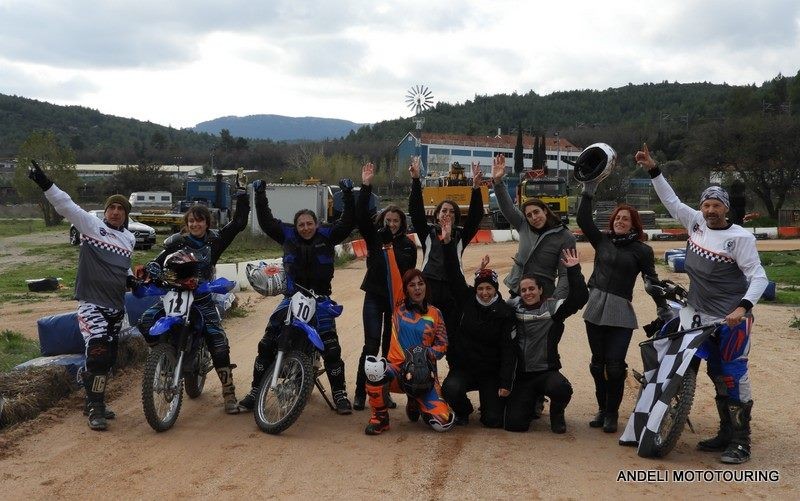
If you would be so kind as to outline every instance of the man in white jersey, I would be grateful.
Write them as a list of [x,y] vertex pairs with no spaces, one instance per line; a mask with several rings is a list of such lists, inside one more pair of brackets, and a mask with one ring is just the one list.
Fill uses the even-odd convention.
[[45,175],[36,162],[32,162],[28,175],[42,190],[57,212],[70,221],[81,234],[81,243],[75,289],[75,296],[78,300],[78,323],[86,345],[85,371],[81,374],[86,393],[85,413],[91,429],[101,431],[107,428],[107,419],[113,419],[116,415],[106,407],[104,397],[108,373],[115,363],[117,354],[117,340],[124,312],[124,297],[126,289],[133,282],[130,267],[135,238],[127,228],[128,214],[131,208],[129,201],[122,195],[112,195],[105,203],[104,219],[100,220],[77,205]]
[[720,186],[710,186],[701,194],[699,211],[682,203],[659,170],[645,145],[636,153],[635,160],[648,171],[657,194],[667,210],[687,228],[689,236],[686,255],[685,268],[690,280],[688,303],[700,316],[703,324],[720,320],[725,322],[707,343],[708,352],[707,371],[715,386],[717,407],[720,418],[720,428],[716,437],[698,442],[698,450],[723,452],[720,459],[724,463],[740,464],[750,459],[750,425],[752,399],[748,367],[752,319],[751,310],[769,283],[761,263],[753,234],[727,221],[726,216],[730,209],[729,195]]

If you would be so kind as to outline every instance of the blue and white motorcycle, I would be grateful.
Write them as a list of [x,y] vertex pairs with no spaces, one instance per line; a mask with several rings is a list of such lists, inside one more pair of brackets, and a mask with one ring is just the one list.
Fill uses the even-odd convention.
[[324,372],[321,361],[321,354],[324,348],[323,343],[314,325],[314,318],[318,311],[325,311],[327,315],[335,318],[341,315],[343,307],[327,297],[320,296],[309,290],[295,284],[295,292],[291,297],[286,317],[278,337],[278,347],[274,361],[266,371],[260,384],[254,410],[255,421],[262,431],[272,434],[278,434],[290,427],[300,416],[315,386],[331,409],[336,409],[318,378]]
[[142,384],[142,403],[147,422],[157,432],[169,430],[177,420],[182,404],[184,385],[189,398],[197,398],[202,393],[207,375],[212,369],[212,360],[204,339],[202,317],[193,305],[195,298],[213,293],[227,294],[237,283],[223,278],[218,278],[212,281],[202,282],[191,276],[179,277],[171,268],[168,256],[163,275],[154,277],[152,282],[137,287],[134,292],[138,297],[161,296],[165,316],[158,319],[144,336],[151,348],[145,363]]

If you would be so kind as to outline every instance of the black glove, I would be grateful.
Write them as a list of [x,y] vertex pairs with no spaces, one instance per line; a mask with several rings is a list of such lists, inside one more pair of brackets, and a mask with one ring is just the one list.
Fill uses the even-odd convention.
[[254,193],[265,193],[266,187],[266,182],[260,179],[258,180],[253,181],[253,187]]
[[145,270],[151,279],[158,279],[162,273],[162,269],[160,265],[155,261],[151,261],[145,266]]
[[132,290],[139,286],[143,284],[142,280],[139,279],[132,275],[128,275],[126,281],[126,288]]
[[53,183],[45,174],[36,161],[31,160],[31,167],[29,167],[28,177],[36,183],[43,191],[47,191],[51,186],[52,188]]
[[342,178],[339,182],[339,186],[344,193],[351,193],[353,190],[354,185],[353,184],[352,180],[348,178]]
[[381,242],[384,244],[388,244],[392,242],[393,238],[393,235],[391,230],[388,226],[384,225],[384,226],[380,228],[377,232]]

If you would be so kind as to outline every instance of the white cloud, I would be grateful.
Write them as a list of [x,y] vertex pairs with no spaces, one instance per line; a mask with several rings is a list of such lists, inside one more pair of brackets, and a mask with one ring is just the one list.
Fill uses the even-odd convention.
[[599,89],[652,81],[760,83],[778,74],[794,75],[800,67],[800,3],[784,0],[754,2],[716,0],[525,3],[511,1],[375,2],[364,0],[339,2],[278,0],[271,2],[234,1],[112,2],[77,0],[26,2],[18,0],[0,0],[0,91],[63,104],[79,104],[112,114],[183,127],[220,116],[270,113],[297,116],[320,116],[370,122],[410,115],[404,104],[405,91],[413,84],[427,84],[438,101],[463,102],[477,94],[549,92],[587,88]]

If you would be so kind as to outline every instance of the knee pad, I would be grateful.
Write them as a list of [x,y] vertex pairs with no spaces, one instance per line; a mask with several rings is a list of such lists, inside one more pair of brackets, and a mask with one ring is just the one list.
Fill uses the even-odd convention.
[[114,364],[116,360],[117,344],[115,340],[111,341],[104,337],[91,338],[87,343],[86,350],[86,369],[93,373],[106,373]]
[[364,364],[364,369],[367,379],[374,384],[381,384],[385,382],[385,376],[388,363],[385,358],[381,357],[380,358],[370,355],[366,357]]
[[430,414],[426,413],[422,413],[424,417],[426,423],[434,430],[438,432],[445,432],[449,430],[453,427],[455,420],[455,414],[451,412],[447,417],[443,416]]
[[326,364],[326,365],[334,363],[337,361],[341,360],[341,348],[336,331],[329,331],[320,335],[324,345],[324,350],[322,356]]
[[626,376],[627,372],[627,364],[623,361],[616,361],[612,360],[610,361],[606,361],[605,368],[606,375],[608,380],[624,380]]

